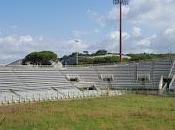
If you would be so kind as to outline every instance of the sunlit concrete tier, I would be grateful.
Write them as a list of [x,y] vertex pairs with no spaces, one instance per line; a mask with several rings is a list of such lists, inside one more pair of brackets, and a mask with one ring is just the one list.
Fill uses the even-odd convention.
[[[168,77],[171,68],[173,64],[173,60],[165,60],[161,61],[151,61],[145,62],[133,63],[121,65],[104,65],[100,66],[80,67],[69,67],[63,70],[61,70],[64,75],[71,74],[78,75],[80,79],[80,81],[75,85],[86,84],[86,86],[89,82],[89,85],[94,84],[99,88],[101,89],[112,88],[112,89],[127,88],[131,89],[134,88],[143,88],[154,89],[158,89],[159,83],[161,76]],[[138,79],[140,75],[148,75],[149,77],[149,82],[142,82],[138,81]],[[113,80],[109,82],[108,81],[104,81],[99,77],[112,74]]]

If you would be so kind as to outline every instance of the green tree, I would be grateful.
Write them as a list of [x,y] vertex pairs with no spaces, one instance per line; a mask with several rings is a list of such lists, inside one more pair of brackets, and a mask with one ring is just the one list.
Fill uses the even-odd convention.
[[[105,56],[107,57],[102,57],[88,58],[88,57],[80,59],[79,62],[81,64],[108,64],[115,63],[119,63],[119,57],[115,56]],[[124,62],[128,62],[128,59],[124,58],[123,61]]]
[[106,50],[102,49],[104,50],[99,50],[94,54],[97,55],[106,55],[108,53],[107,50]]
[[33,52],[29,54],[23,59],[22,64],[25,65],[29,63],[29,64],[36,65],[51,65],[53,61],[54,62],[57,62],[58,60],[57,54],[53,53],[55,52],[47,51],[43,51],[39,52]]

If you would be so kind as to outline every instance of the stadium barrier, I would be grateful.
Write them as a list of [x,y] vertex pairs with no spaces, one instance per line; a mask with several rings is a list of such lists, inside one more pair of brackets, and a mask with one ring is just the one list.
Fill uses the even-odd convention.
[[107,90],[89,91],[84,91],[76,93],[74,92],[68,92],[63,95],[58,95],[60,94],[54,95],[46,95],[45,97],[41,96],[41,94],[31,96],[33,97],[24,96],[20,96],[17,98],[16,99],[13,95],[9,98],[8,99],[5,95],[2,101],[2,97],[1,99],[0,106],[7,105],[30,103],[44,102],[49,101],[59,101],[76,100],[81,100],[89,98],[105,97],[112,96],[118,96],[132,94],[147,95],[167,97],[175,97],[175,91],[174,91],[167,90],[163,92],[163,93],[159,91],[161,90],[156,89],[152,90],[154,89],[120,89],[116,90]]
[[35,95],[31,96],[33,97],[24,96],[20,96],[17,98],[16,99],[13,95],[9,98],[8,99],[5,95],[1,101],[0,105],[8,105],[24,103],[33,103],[38,102],[53,101],[57,101],[64,100],[62,101],[71,100],[77,100],[89,98],[103,97],[106,96],[117,96],[121,95],[126,94],[126,90],[117,90],[113,91],[105,90],[100,90],[98,91],[84,91],[80,93],[81,92],[76,93],[72,92],[68,92],[63,95],[58,95],[60,94],[54,95],[48,95],[44,97],[41,96],[41,94]]

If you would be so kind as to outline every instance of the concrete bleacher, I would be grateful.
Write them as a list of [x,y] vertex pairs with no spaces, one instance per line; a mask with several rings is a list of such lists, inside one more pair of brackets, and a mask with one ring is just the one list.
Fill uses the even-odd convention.
[[[153,61],[133,63],[123,64],[105,65],[80,67],[74,66],[69,67],[61,68],[46,66],[0,66],[0,100],[5,102],[9,101],[30,100],[43,100],[53,98],[59,98],[67,95],[71,93],[78,94],[82,95],[80,94],[84,93],[80,90],[95,89],[96,91],[106,89],[116,90],[121,89],[159,89],[159,83],[162,76],[166,78],[175,76],[175,66],[173,60],[163,60],[161,61]],[[149,81],[140,81],[143,77],[147,77]],[[175,79],[171,86],[175,88]],[[75,80],[69,80],[69,78],[75,78]]]
[[169,89],[175,91],[175,61],[174,61],[171,67],[169,74],[169,76],[168,76],[171,80],[169,87]]
[[65,79],[65,78],[59,71],[59,70],[52,68],[43,68],[23,67],[0,67],[0,99],[7,100],[5,101],[12,100],[16,101],[20,98],[21,100],[26,98],[32,100],[33,95],[38,101],[40,97],[40,99],[44,99],[44,97],[49,98],[59,96],[63,96],[68,93],[68,91],[74,92],[72,91],[78,92],[80,91],[69,82]]
[[161,77],[162,75],[164,78],[168,78],[168,75],[170,71],[171,67],[173,63],[173,61],[171,60],[163,60],[161,61],[156,61],[148,62],[138,63],[140,64],[138,68],[138,73],[143,74],[143,73],[148,74],[150,74],[150,80],[152,84],[152,87],[157,88]]

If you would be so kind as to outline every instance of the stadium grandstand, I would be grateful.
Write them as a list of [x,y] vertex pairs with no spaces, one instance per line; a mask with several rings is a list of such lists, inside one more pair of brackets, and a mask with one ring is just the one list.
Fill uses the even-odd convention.
[[124,90],[122,89],[133,90],[137,89],[146,90],[153,90],[158,91],[175,90],[175,61],[171,59],[172,60],[164,60],[150,61],[136,62],[124,64],[93,65],[81,66],[68,66],[64,67],[60,66],[48,66],[16,65],[12,65],[0,66],[0,102],[5,103],[16,102],[26,100],[32,101],[33,100],[43,100],[55,98],[61,98],[66,95],[71,96],[84,94],[84,92],[96,92],[106,90]]

